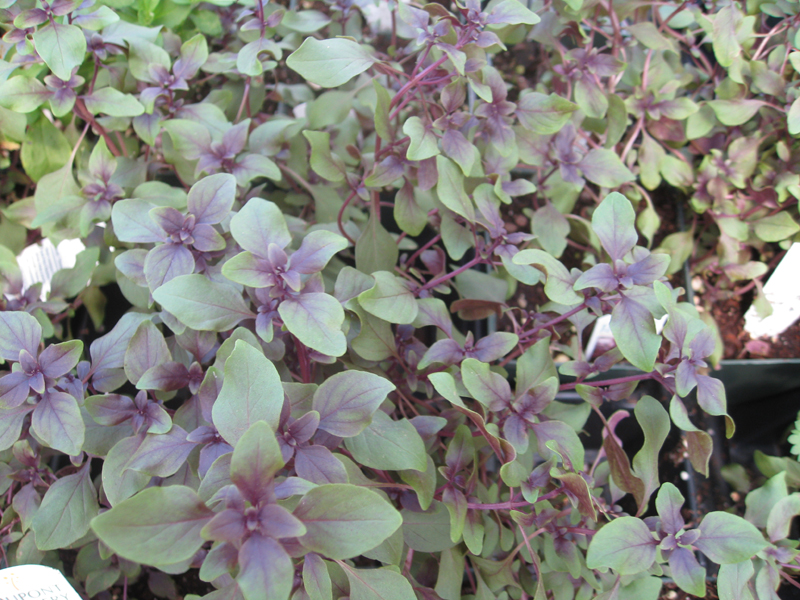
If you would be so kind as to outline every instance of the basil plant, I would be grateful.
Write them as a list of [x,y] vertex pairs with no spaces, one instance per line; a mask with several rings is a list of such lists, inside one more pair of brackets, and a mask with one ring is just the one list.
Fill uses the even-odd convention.
[[[667,245],[654,249],[652,207],[638,180],[653,176],[646,148],[654,122],[719,108],[676,95],[695,84],[667,69],[690,69],[661,38],[689,27],[689,15],[711,32],[714,51],[733,53],[755,19],[736,7],[659,7],[607,7],[603,3],[425,2],[209,0],[0,0],[0,148],[2,199],[0,214],[0,546],[5,564],[42,563],[62,568],[87,598],[134,597],[143,593],[208,600],[657,599],[665,576],[693,596],[705,596],[708,565],[719,565],[719,598],[768,597],[797,565],[795,543],[786,538],[795,500],[759,508],[756,520],[720,511],[688,518],[680,490],[658,472],[669,431],[679,431],[681,450],[698,474],[708,475],[713,438],[700,427],[702,412],[725,421],[728,437],[734,433],[722,384],[707,373],[717,351],[716,334],[671,278],[677,258]],[[49,277],[31,275],[29,252],[79,243],[78,256]],[[532,81],[507,63],[511,47],[533,43],[544,70]],[[617,346],[596,356],[586,354],[584,333],[607,315]],[[635,453],[614,430],[625,417],[643,431],[644,443]],[[602,447],[586,451],[584,429],[591,415],[602,423]],[[536,304],[518,305],[511,300],[519,290],[538,295]],[[636,389],[645,381],[664,392],[661,401]],[[514,224],[513,209],[531,216],[530,230]],[[608,372],[623,361],[631,366],[623,377]],[[682,37],[694,48],[704,44],[689,30]]]

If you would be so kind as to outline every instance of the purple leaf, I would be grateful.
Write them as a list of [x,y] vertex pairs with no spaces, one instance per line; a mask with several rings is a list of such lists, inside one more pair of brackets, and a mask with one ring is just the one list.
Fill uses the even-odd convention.
[[308,412],[298,419],[292,422],[288,427],[287,432],[296,443],[301,444],[306,442],[313,436],[317,429],[320,421],[320,414],[313,410]]
[[62,452],[71,456],[75,456],[79,454],[84,441],[85,428],[76,399],[67,393],[48,390],[43,394],[32,415],[32,427],[35,432],[49,447]]
[[192,274],[195,268],[195,261],[191,251],[183,245],[163,244],[152,249],[145,260],[145,275],[148,285],[153,292],[163,285],[180,276]]
[[266,598],[273,600],[287,600],[291,591],[294,580],[294,568],[291,559],[278,541],[255,533],[242,546],[239,552],[239,562],[240,570],[236,580],[246,600],[262,600]]
[[619,284],[618,278],[614,272],[612,266],[606,263],[602,263],[593,266],[582,274],[575,283],[574,288],[577,290],[582,290],[591,287],[597,288],[604,292],[610,292],[616,289]]
[[192,231],[193,247],[202,252],[212,252],[225,249],[226,244],[224,238],[210,225],[201,223],[195,226]]
[[265,504],[258,512],[259,529],[261,533],[275,539],[295,538],[306,534],[306,528],[302,521],[301,521],[285,508],[276,504]]
[[103,426],[113,426],[118,425],[131,418],[136,410],[134,403],[129,397],[117,394],[107,394],[105,395],[96,395],[86,398],[84,405],[94,421]]
[[150,315],[139,313],[128,313],[123,316],[109,333],[92,342],[90,349],[90,354],[92,358],[92,369],[96,370],[102,368],[109,369],[123,367],[125,354],[128,343],[141,322],[149,319]]
[[694,545],[716,564],[728,564],[739,563],[752,557],[768,545],[762,534],[750,523],[742,518],[732,514],[719,511],[715,511],[706,515],[698,527],[701,533],[700,537]]
[[626,275],[632,278],[634,285],[647,285],[651,284],[665,274],[670,263],[670,257],[666,254],[648,254],[646,257],[628,266],[626,271]]
[[697,597],[705,597],[706,589],[705,581],[706,571],[698,562],[694,554],[690,549],[679,547],[672,552],[669,558],[670,571],[674,580],[682,590]]
[[195,76],[198,71],[208,59],[208,49],[206,39],[202,34],[198,34],[182,44],[181,48],[180,57],[176,60],[173,69],[173,73],[177,79],[189,79]]
[[231,232],[234,238],[243,249],[266,258],[270,244],[275,244],[282,249],[291,242],[291,235],[288,230],[282,211],[273,203],[259,198],[251,198],[239,212],[232,217],[230,225]]
[[454,340],[450,339],[444,339],[436,342],[428,349],[418,364],[418,369],[423,369],[434,363],[439,363],[447,365],[455,364],[461,361],[464,356],[464,351],[460,345]]
[[655,327],[652,315],[646,307],[635,300],[623,295],[613,311],[610,326],[617,345],[624,356],[631,364],[646,372],[652,371],[661,345],[661,338],[655,331]]
[[230,174],[216,174],[204,178],[193,185],[189,192],[187,203],[188,210],[196,217],[197,223],[214,224],[218,223],[228,216],[236,196],[236,179]]
[[0,408],[15,408],[23,404],[31,393],[29,376],[20,370],[5,374],[0,380]]
[[344,371],[327,378],[314,393],[312,406],[320,415],[319,428],[339,437],[353,437],[362,431],[371,421],[372,416],[389,393],[395,389],[394,385],[385,378],[363,371]]
[[725,415],[727,411],[726,406],[726,398],[724,385],[720,380],[706,375],[697,375],[697,398],[699,406],[707,413],[713,415]]
[[167,477],[176,473],[184,463],[195,446],[192,442],[187,441],[187,432],[174,424],[167,434],[154,434],[148,433],[139,447],[127,463],[126,468],[145,473],[152,476]]
[[22,426],[26,417],[35,407],[25,404],[11,408],[0,408],[0,451],[5,450],[9,448],[18,441]]
[[[182,213],[176,209],[170,206],[158,206],[149,211],[150,218],[169,236],[176,235],[180,235],[182,229],[186,226],[189,219]],[[188,227],[187,231],[190,232],[193,227]]]
[[504,356],[514,348],[519,340],[518,336],[514,334],[506,332],[495,332],[482,338],[476,343],[472,352],[466,352],[471,356],[482,362],[489,363],[499,359]]
[[662,527],[665,532],[669,534],[676,534],[685,527],[685,522],[681,514],[681,509],[684,503],[684,498],[673,484],[667,482],[662,485],[656,499],[656,507],[662,523]]
[[143,373],[136,383],[138,389],[146,390],[175,391],[189,385],[189,371],[183,364],[173,361],[168,361],[161,364],[158,364],[150,368]]
[[619,192],[611,192],[595,210],[592,219],[592,227],[612,260],[622,259],[636,244],[639,238],[634,226],[635,214],[629,200]]
[[236,444],[231,461],[231,479],[246,499],[255,505],[268,496],[273,479],[278,470],[285,465],[274,432],[265,421],[256,421],[240,438]]
[[6,360],[19,361],[20,350],[27,350],[32,356],[37,356],[42,334],[41,326],[35,318],[26,312],[16,311],[0,312],[0,357]]
[[165,240],[164,232],[148,214],[155,207],[151,203],[141,199],[128,199],[115,202],[112,211],[111,218],[115,233],[122,242],[149,243],[160,242]]
[[148,369],[168,361],[172,358],[163,335],[151,321],[144,321],[139,326],[129,342],[123,363],[126,375],[131,383],[136,385],[141,377]]
[[318,230],[310,233],[304,238],[299,249],[291,255],[289,263],[292,270],[302,274],[311,274],[322,271],[332,257],[339,252],[347,247],[347,242],[345,238],[330,231]]
[[330,483],[348,483],[347,473],[342,463],[336,459],[329,449],[320,445],[313,445],[302,448],[298,448],[295,453],[295,468],[299,476],[306,480],[320,485]]

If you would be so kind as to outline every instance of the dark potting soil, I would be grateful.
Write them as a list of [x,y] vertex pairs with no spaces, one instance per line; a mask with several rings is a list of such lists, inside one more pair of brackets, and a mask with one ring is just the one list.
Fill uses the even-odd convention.
[[752,339],[744,329],[744,315],[750,303],[746,297],[720,300],[713,304],[711,312],[720,330],[724,345],[724,359],[759,358],[800,358],[800,321],[796,322],[776,338],[762,338]]

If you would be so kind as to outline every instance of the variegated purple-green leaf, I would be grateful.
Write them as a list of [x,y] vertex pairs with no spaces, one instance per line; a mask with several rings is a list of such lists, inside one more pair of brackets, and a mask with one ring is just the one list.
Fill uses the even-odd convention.
[[10,408],[4,408],[0,407],[0,451],[5,450],[9,448],[18,441],[24,421],[27,416],[35,407],[22,403],[16,407]]
[[168,477],[176,472],[184,463],[195,446],[192,442],[187,441],[187,432],[177,425],[173,425],[167,433],[161,433],[157,434],[149,433],[145,436],[142,442],[126,464],[126,468],[158,477]]
[[646,372],[653,371],[661,342],[661,338],[656,332],[652,314],[645,305],[621,293],[621,298],[613,310],[610,325],[616,344],[626,359],[636,367]]
[[256,533],[246,540],[240,549],[238,557],[240,568],[236,580],[245,600],[260,600],[266,597],[277,600],[287,600],[292,589],[294,581],[294,569],[291,557],[277,540]]
[[90,460],[78,472],[58,479],[47,491],[31,524],[36,536],[36,547],[44,551],[67,547],[87,533],[92,519],[98,514],[99,509],[96,492],[90,476]]
[[154,299],[166,310],[176,316],[181,323],[196,330],[207,331],[226,331],[233,328],[244,319],[254,319],[256,315],[252,313],[238,291],[233,287],[212,281],[203,275],[185,275],[174,279],[163,285],[153,292]]
[[636,245],[638,238],[635,228],[635,214],[629,200],[619,192],[611,192],[600,204],[595,210],[592,216],[592,228],[606,251],[613,260],[621,259]]
[[329,449],[321,445],[310,445],[298,448],[295,452],[294,463],[298,475],[306,480],[319,485],[331,483],[348,483],[347,473],[343,464],[333,455]]
[[491,371],[489,365],[473,358],[466,358],[461,365],[461,372],[464,385],[473,397],[485,406],[496,410],[500,410],[509,404],[513,397],[507,380],[498,373]]
[[319,428],[339,437],[352,437],[363,431],[370,422],[374,413],[386,398],[387,394],[395,389],[394,385],[386,379],[371,373],[360,371],[344,371],[327,378],[314,393],[312,408],[320,414]]
[[282,212],[274,203],[258,198],[251,198],[244,206],[231,220],[230,226],[233,237],[242,248],[255,254],[266,257],[270,244],[275,244],[281,248],[285,248],[292,240]]
[[669,564],[672,577],[680,588],[686,592],[700,598],[705,597],[706,593],[706,570],[698,562],[693,551],[683,547],[678,547],[672,553],[669,558]]
[[282,301],[278,308],[278,312],[288,330],[305,345],[323,354],[331,356],[341,356],[346,350],[347,345],[345,336],[341,329],[344,318],[344,312],[340,303],[333,297],[324,293],[302,293]]
[[294,511],[294,515],[304,523],[308,532],[297,540],[308,550],[333,559],[345,559],[357,556],[381,543],[399,528],[402,522],[400,514],[392,505],[375,492],[369,489],[347,484],[329,484],[316,487],[308,492],[302,499]]
[[656,549],[657,543],[653,535],[642,520],[632,517],[620,517],[603,526],[593,537],[587,553],[586,562],[588,568],[595,569],[602,567],[610,568],[622,575],[631,575],[650,569],[656,558]]
[[406,419],[394,420],[380,410],[373,415],[372,422],[356,436],[347,439],[345,443],[347,448],[358,463],[372,468],[397,471],[411,469],[424,472],[427,467],[426,452],[424,442],[412,424]]
[[150,290],[154,292],[163,285],[178,277],[191,275],[195,269],[195,260],[193,254],[187,247],[180,244],[168,244],[159,245],[152,249],[148,254],[144,264],[144,274]]
[[38,321],[32,316],[26,312],[20,311],[6,311],[0,313],[0,357],[6,360],[19,361],[20,351],[25,350],[33,356],[37,356],[42,336],[42,328]]
[[233,483],[237,486],[244,497],[254,505],[269,497],[271,484],[277,472],[285,465],[275,435],[274,431],[266,421],[255,421],[245,432],[236,443],[231,461],[230,477]]
[[131,383],[136,385],[143,374],[149,369],[173,359],[162,334],[152,321],[144,321],[139,326],[128,344],[123,364],[126,375]]
[[747,560],[766,547],[768,543],[760,532],[753,525],[742,518],[732,514],[719,511],[715,511],[706,515],[698,526],[701,535],[694,545],[710,559],[718,564],[730,564],[737,563]]
[[156,566],[173,564],[191,558],[204,542],[200,535],[200,531],[213,515],[192,489],[184,486],[175,486],[149,488],[122,502],[92,520],[91,527],[98,537],[117,554],[132,561]]
[[211,175],[202,179],[191,187],[187,200],[187,207],[190,213],[196,217],[197,223],[214,224],[218,223],[228,216],[236,196],[236,181],[232,175],[221,173],[222,174]]
[[240,339],[225,364],[225,377],[219,396],[213,404],[212,413],[214,424],[226,441],[235,447],[237,442],[256,421],[265,421],[275,432],[277,428],[283,403],[283,391],[277,371],[272,363],[260,351]]
[[33,412],[31,424],[34,432],[39,437],[50,447],[73,456],[79,454],[84,441],[85,427],[76,399],[70,394],[53,390],[47,390],[41,397]]
[[340,235],[324,230],[317,230],[309,233],[303,240],[299,249],[291,255],[289,263],[292,269],[302,274],[312,274],[323,270],[333,256],[348,246],[346,239]]

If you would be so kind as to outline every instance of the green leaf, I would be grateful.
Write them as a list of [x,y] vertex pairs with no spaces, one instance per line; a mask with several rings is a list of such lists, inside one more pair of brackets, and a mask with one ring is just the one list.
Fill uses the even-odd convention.
[[633,174],[622,162],[615,151],[602,148],[596,148],[587,153],[577,165],[583,175],[586,179],[603,187],[613,188],[635,179]]
[[287,58],[286,63],[291,69],[299,73],[303,78],[323,87],[338,87],[366,70],[377,61],[363,46],[352,40],[341,38],[318,40],[312,37],[307,37],[301,46]]
[[545,205],[535,211],[531,219],[532,231],[544,250],[557,258],[561,256],[567,245],[567,236],[570,232],[570,226],[568,221],[564,215],[550,202],[546,202]]
[[39,80],[34,77],[28,77],[24,75],[20,75],[11,78],[5,82],[0,87],[0,106],[17,113],[29,113],[35,110],[50,98],[53,93],[44,86]]
[[90,477],[90,464],[88,460],[78,472],[59,479],[48,489],[31,524],[36,536],[36,547],[43,551],[65,548],[85,535],[89,529],[91,520],[98,514],[99,508],[97,500],[97,494]]
[[73,69],[81,65],[86,52],[86,39],[81,29],[75,25],[61,24],[51,21],[50,23],[39,29],[33,35],[36,50],[39,55],[58,78],[66,81],[70,80]]
[[521,97],[517,104],[517,115],[522,126],[538,134],[548,135],[557,133],[564,126],[578,106],[566,99],[554,93],[547,95],[533,91]]
[[344,563],[340,563],[350,583],[350,600],[416,600],[416,596],[408,579],[390,567],[385,567],[374,569],[355,569]]
[[340,303],[330,295],[323,293],[306,293],[285,300],[278,306],[278,312],[288,330],[307,346],[324,354],[337,357],[343,355],[347,348],[347,342],[341,327],[344,321],[344,311]]
[[345,559],[357,556],[381,543],[399,528],[402,522],[402,518],[395,508],[374,491],[348,484],[329,484],[319,486],[309,491],[303,498],[294,511],[294,515],[306,525],[308,532],[297,540],[307,549],[333,559]]
[[509,402],[512,398],[510,387],[506,378],[496,372],[492,372],[489,365],[473,358],[466,358],[461,365],[461,372],[464,385],[472,396],[487,408],[494,402],[502,403]]
[[376,271],[392,271],[398,259],[399,251],[393,237],[385,229],[375,215],[371,214],[367,223],[356,243],[355,254],[357,268],[364,273],[372,273]]
[[303,585],[306,593],[310,600],[332,600],[332,587],[331,578],[325,562],[317,555],[313,553],[310,553],[305,556],[303,566]]
[[658,472],[658,456],[670,429],[670,418],[665,408],[656,400],[649,396],[644,396],[636,405],[634,412],[637,420],[644,433],[644,443],[642,447],[633,458],[633,472],[644,484],[643,502],[639,505],[641,510],[645,506],[653,492],[659,487]]
[[611,330],[618,347],[624,356],[631,364],[645,372],[653,371],[661,343],[661,338],[656,332],[653,317],[647,307],[635,300],[623,295],[618,304],[614,307],[610,324]]
[[303,132],[304,137],[308,140],[311,146],[311,167],[319,176],[332,182],[340,182],[344,180],[346,172],[345,165],[341,158],[331,152],[330,141],[330,134],[327,132],[320,132],[307,130]]
[[34,182],[38,182],[41,178],[62,168],[68,163],[72,149],[65,135],[46,118],[40,118],[35,124],[30,127],[21,149],[20,157],[26,173]]
[[[787,115],[788,129],[789,135],[797,136],[800,132],[800,98],[798,98],[793,101]],[[4,95],[0,92],[0,99]]]
[[387,271],[377,271],[372,274],[376,284],[371,288],[361,293],[358,297],[359,302],[366,311],[390,323],[403,324],[412,324],[418,314],[418,306],[415,298],[402,279]]
[[771,216],[765,217],[755,221],[754,226],[755,234],[762,240],[768,242],[777,242],[794,236],[800,229],[800,227],[791,216],[788,211],[783,211]]
[[717,118],[723,125],[732,126],[738,126],[744,124],[752,118],[765,103],[762,101],[754,99],[738,99],[736,100],[712,100],[707,103],[713,110]]
[[418,161],[433,157],[439,154],[438,142],[436,137],[433,132],[432,127],[426,126],[420,118],[416,116],[412,116],[407,119],[403,126],[403,131],[410,139],[410,141],[406,156],[408,160]]
[[520,265],[534,265],[541,270],[545,271],[547,277],[544,288],[546,294],[552,301],[570,306],[583,302],[583,296],[576,293],[573,288],[574,280],[564,265],[548,253],[537,249],[525,249],[516,254],[513,258],[513,263]]
[[395,421],[384,412],[378,411],[373,415],[372,422],[360,434],[345,441],[346,447],[359,464],[372,468],[386,470],[411,470],[423,472],[428,468],[427,455],[423,441],[413,424],[407,419]]
[[740,55],[742,50],[737,35],[737,26],[742,20],[742,15],[738,8],[734,6],[729,5],[724,7],[712,17],[713,29],[711,34],[714,53],[720,65],[727,68],[731,66],[736,58]]
[[231,329],[244,319],[253,319],[256,315],[251,312],[238,291],[230,286],[211,281],[205,275],[193,274],[176,277],[161,286],[153,292],[154,299],[166,310],[174,315],[183,324],[193,329],[203,331],[225,331]]
[[389,119],[391,98],[388,91],[379,83],[378,79],[373,79],[373,86],[376,93],[376,105],[374,118],[375,130],[378,135],[384,140],[388,140],[392,138],[391,128],[391,124]]
[[133,117],[138,116],[144,113],[144,108],[135,97],[129,94],[125,94],[114,88],[110,87],[106,87],[93,91],[90,95],[83,97],[87,108],[93,115],[101,113],[111,116],[118,117]]
[[653,535],[643,521],[633,517],[621,517],[605,525],[594,535],[589,547],[586,559],[586,566],[591,569],[605,567],[613,569],[621,575],[632,575],[649,569],[655,561],[656,555],[656,542]]
[[754,568],[751,560],[747,560],[739,563],[722,565],[719,570],[717,587],[720,600],[753,600],[753,597],[748,587],[748,583],[754,574]]
[[213,423],[226,441],[234,446],[248,429],[257,421],[266,421],[273,430],[277,430],[284,399],[280,378],[273,364],[260,351],[243,341],[237,340],[233,351],[225,363],[225,375],[221,391],[212,408]]
[[205,542],[199,532],[213,515],[192,489],[181,485],[148,488],[115,506],[92,520],[91,527],[103,543],[110,547],[115,553],[131,561],[154,566],[168,565],[190,559]]
[[438,177],[436,189],[440,201],[449,209],[471,222],[475,222],[475,209],[472,201],[466,193],[464,186],[464,178],[461,169],[451,160],[439,154],[436,158]]
[[740,517],[719,510],[706,515],[698,527],[701,533],[700,538],[693,544],[710,559],[717,564],[728,564],[739,563],[751,558],[766,547],[768,543],[754,525]]
[[314,393],[312,408],[320,414],[319,428],[339,437],[352,437],[364,430],[371,421],[374,413],[386,398],[387,394],[395,389],[394,385],[386,379],[371,373],[350,370],[338,373],[326,379]]

